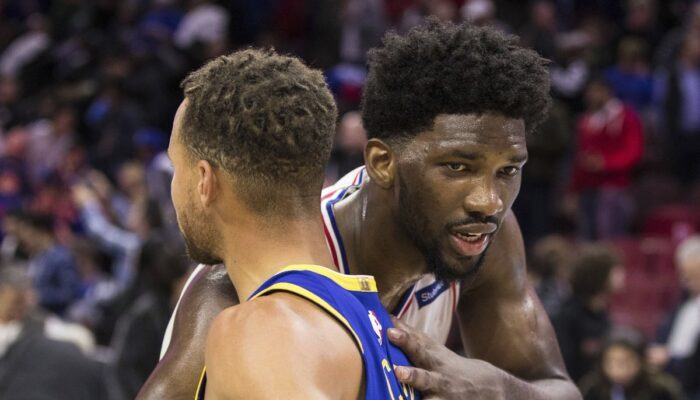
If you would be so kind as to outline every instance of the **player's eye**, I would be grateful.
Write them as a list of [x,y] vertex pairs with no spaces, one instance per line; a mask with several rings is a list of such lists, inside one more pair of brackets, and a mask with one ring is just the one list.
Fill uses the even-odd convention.
[[521,170],[521,168],[513,166],[502,168],[501,173],[504,175],[509,177],[513,177],[519,174]]
[[465,165],[464,164],[454,163],[449,163],[445,165],[450,171],[455,172],[462,172],[466,170],[467,169]]

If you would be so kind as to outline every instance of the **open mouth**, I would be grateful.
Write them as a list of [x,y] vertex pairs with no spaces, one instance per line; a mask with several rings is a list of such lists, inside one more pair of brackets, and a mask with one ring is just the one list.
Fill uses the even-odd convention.
[[490,234],[473,234],[453,232],[450,235],[450,243],[454,250],[464,256],[476,256],[481,254],[486,248],[490,240]]
[[488,235],[484,234],[470,234],[456,233],[452,233],[460,239],[468,242],[472,242],[472,243],[480,241],[482,239],[486,236]]

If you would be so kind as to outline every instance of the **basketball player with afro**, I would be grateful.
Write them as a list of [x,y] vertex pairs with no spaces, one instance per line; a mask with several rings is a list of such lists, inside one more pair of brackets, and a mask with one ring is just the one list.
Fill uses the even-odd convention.
[[[549,83],[546,61],[532,51],[519,46],[516,39],[493,30],[431,21],[405,35],[387,34],[383,47],[369,51],[369,73],[363,97],[363,121],[370,139],[365,149],[365,165],[323,192],[321,205],[327,242],[334,263],[341,273],[374,275],[383,305],[397,317],[398,328],[389,330],[389,338],[404,350],[415,367],[396,368],[397,377],[422,392],[424,398],[455,399],[581,399],[579,392],[567,376],[552,327],[527,278],[523,239],[511,208],[519,190],[523,165],[527,159],[526,138],[545,117],[549,103]],[[189,398],[203,365],[206,333],[218,312],[233,304],[234,292],[221,266],[201,266],[193,273],[174,313],[174,323],[166,335],[164,357],[140,393],[139,399]],[[459,356],[444,346],[455,312],[466,357]]]

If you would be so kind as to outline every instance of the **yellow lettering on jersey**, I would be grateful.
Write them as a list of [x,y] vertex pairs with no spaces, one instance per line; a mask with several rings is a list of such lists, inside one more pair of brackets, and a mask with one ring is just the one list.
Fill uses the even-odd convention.
[[[388,390],[392,400],[396,400],[395,399],[388,375],[386,374],[392,372],[390,365],[387,359],[383,359],[382,361],[382,365]],[[399,400],[403,400],[403,399],[400,395]]]
[[[382,365],[386,380],[388,389],[392,400],[395,400],[394,394],[390,384],[390,380],[388,374],[394,373],[387,359],[382,359]],[[398,400],[415,400],[415,393],[413,388],[408,385],[399,382],[403,391],[403,393],[406,397],[405,398],[399,393]],[[394,364],[394,369],[396,366]]]

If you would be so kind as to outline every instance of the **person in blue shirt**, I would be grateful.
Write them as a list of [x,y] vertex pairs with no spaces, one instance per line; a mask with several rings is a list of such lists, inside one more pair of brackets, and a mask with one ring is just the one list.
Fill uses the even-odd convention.
[[81,284],[75,261],[69,249],[60,244],[56,240],[53,229],[53,222],[50,217],[36,214],[27,214],[20,218],[18,233],[18,239],[26,249],[30,252],[29,267],[34,286],[38,294],[39,305],[44,309],[61,316],[70,304],[80,297]]

